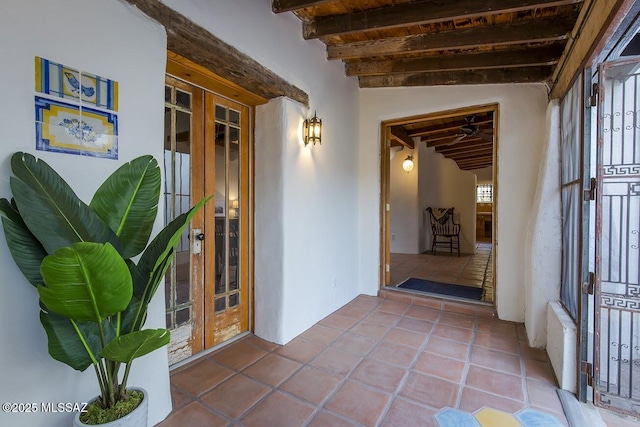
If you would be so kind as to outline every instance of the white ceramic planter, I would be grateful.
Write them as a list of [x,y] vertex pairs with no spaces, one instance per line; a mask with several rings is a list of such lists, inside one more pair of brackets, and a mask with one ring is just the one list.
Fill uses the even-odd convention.
[[[143,393],[143,400],[137,408],[129,414],[117,420],[104,424],[97,425],[100,427],[147,427],[148,407],[148,395],[145,389],[141,388],[132,388],[132,390],[136,390]],[[73,427],[86,427],[90,425],[80,422],[80,413],[78,413],[74,416]]]

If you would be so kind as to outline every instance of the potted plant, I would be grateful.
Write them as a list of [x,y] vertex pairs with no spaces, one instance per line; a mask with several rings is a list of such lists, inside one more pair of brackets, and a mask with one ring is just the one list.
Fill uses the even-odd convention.
[[37,290],[40,300],[40,320],[47,334],[49,354],[55,359],[79,371],[92,367],[95,371],[100,393],[76,425],[93,425],[119,421],[115,425],[140,425],[146,427],[146,408],[139,424],[121,424],[137,416],[127,415],[143,400],[142,409],[147,405],[143,390],[136,392],[126,387],[133,360],[169,343],[169,332],[165,329],[143,329],[147,314],[147,308],[170,264],[180,237],[197,211],[208,199],[203,199],[192,209],[173,220],[148,244],[157,212],[161,181],[159,166],[153,156],[142,156],[120,167],[100,186],[88,205],[81,201],[66,182],[45,162],[27,153],[18,152],[12,155],[10,185],[13,196],[12,200],[0,199],[0,209],[5,237],[11,254],[22,273]]

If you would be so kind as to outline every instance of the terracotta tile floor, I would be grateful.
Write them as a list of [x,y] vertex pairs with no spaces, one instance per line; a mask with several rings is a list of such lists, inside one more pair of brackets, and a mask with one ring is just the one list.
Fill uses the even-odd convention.
[[494,278],[492,252],[492,245],[488,242],[478,242],[474,254],[452,255],[446,252],[438,252],[437,256],[430,253],[416,254],[402,254],[392,253],[390,266],[391,272],[391,286],[396,286],[405,280],[412,277],[435,281],[484,288],[482,301],[489,302],[494,302]]
[[[403,426],[496,425],[497,420],[518,416],[522,420],[553,416],[551,426],[567,425],[557,394],[553,375],[545,352],[527,347],[523,325],[492,319],[493,309],[481,304],[464,304],[424,298],[410,299],[400,292],[381,292],[389,298],[360,296],[324,319],[284,346],[279,346],[250,335],[172,372],[171,383],[174,410],[160,426],[259,426],[263,427],[332,426]],[[459,424],[464,417],[477,420],[481,424]]]

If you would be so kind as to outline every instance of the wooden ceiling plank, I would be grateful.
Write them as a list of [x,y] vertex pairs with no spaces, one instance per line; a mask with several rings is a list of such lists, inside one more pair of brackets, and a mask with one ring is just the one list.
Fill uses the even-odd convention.
[[[422,136],[436,134],[454,130],[457,132],[461,126],[467,125],[469,123],[465,120],[458,120],[444,124],[427,126],[407,131],[410,137],[418,136]],[[481,126],[493,122],[493,119],[491,118],[484,119],[474,114],[475,118],[472,124]],[[426,138],[422,138],[423,140]]]
[[414,145],[415,145],[413,140],[406,132],[401,126],[392,126],[390,129],[390,137],[398,142],[402,145],[407,147],[410,149],[414,149]]
[[473,48],[483,46],[490,46],[531,43],[535,42],[565,40],[575,24],[575,16],[561,17],[555,16],[549,18],[505,23],[488,26],[474,27],[461,30],[445,31],[437,33],[414,35],[371,40],[349,43],[336,44],[327,46],[327,57],[331,60],[344,60],[397,54],[436,51],[451,49]]
[[[455,140],[458,135],[450,135],[447,140],[444,138],[438,141],[426,142],[428,148],[433,147],[440,148],[445,147],[451,144]],[[486,142],[485,140],[479,137],[466,137],[459,143],[465,143]]]
[[562,52],[562,46],[555,46],[531,49],[519,49],[510,51],[490,52],[460,55],[433,56],[435,57],[377,61],[351,62],[346,64],[346,76],[380,75],[404,73],[425,72],[441,72],[459,70],[467,70],[501,68],[508,68],[551,65],[556,64]]
[[272,11],[275,13],[281,13],[320,5],[331,2],[336,0],[272,0]]
[[462,143],[450,145],[449,147],[437,147],[435,151],[438,153],[446,155],[453,155],[462,153],[475,152],[493,149],[493,142],[486,142],[473,145],[464,144]]
[[[360,11],[347,14],[325,16],[303,24],[303,38],[308,39],[337,36],[367,31],[378,30],[408,26],[430,24],[440,22],[476,18],[503,13],[514,13],[539,8],[554,7],[578,3],[584,0],[534,0],[525,2],[521,0],[489,0],[480,2],[476,0],[464,0],[452,1],[440,0],[403,3],[391,6]],[[281,2],[310,3],[306,2],[289,0],[281,0]]]
[[551,75],[554,67],[546,66],[544,67],[536,67],[514,68],[479,70],[471,71],[454,71],[442,73],[425,73],[403,74],[380,76],[363,76],[359,77],[360,88],[397,87],[428,86],[443,85],[487,84],[510,83],[529,83],[546,81]]
[[462,164],[468,164],[483,163],[487,163],[487,162],[491,163],[493,159],[493,155],[488,155],[490,156],[485,156],[479,157],[472,159],[468,159],[460,160],[459,163]]
[[489,148],[481,151],[465,153],[446,154],[442,153],[445,157],[451,158],[459,161],[474,160],[478,158],[482,158],[493,154],[493,149]]

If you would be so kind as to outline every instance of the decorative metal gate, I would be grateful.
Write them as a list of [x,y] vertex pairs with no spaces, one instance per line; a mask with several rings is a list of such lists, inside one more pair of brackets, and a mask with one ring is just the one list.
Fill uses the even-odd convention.
[[598,192],[596,214],[596,285],[595,294],[596,310],[595,365],[594,388],[596,404],[635,415],[640,414],[640,88],[640,57],[635,59],[603,63],[599,69],[599,81],[597,164]]

